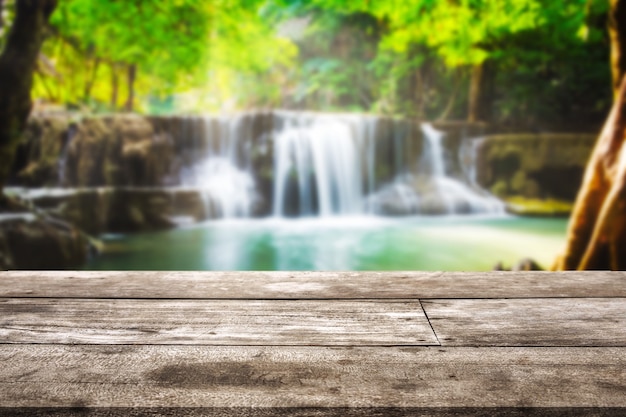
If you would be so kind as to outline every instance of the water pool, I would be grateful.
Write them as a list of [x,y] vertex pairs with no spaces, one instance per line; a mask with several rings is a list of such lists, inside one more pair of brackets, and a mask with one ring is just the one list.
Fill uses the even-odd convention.
[[480,217],[466,216],[421,217],[409,218],[347,217],[305,219],[223,220],[204,223],[163,232],[102,236],[105,246],[104,253],[90,261],[86,268],[93,270],[376,270],[473,271],[490,270],[499,261],[508,266],[524,257],[530,257],[548,267],[564,244],[567,219],[551,218],[526,218],[510,216]]

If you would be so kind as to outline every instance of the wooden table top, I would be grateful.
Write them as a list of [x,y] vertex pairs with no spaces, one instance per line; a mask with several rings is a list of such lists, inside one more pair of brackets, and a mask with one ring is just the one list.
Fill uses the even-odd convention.
[[475,273],[362,272],[63,272],[0,272],[0,415],[74,415],[347,416],[576,415],[626,416],[626,272],[501,272]]

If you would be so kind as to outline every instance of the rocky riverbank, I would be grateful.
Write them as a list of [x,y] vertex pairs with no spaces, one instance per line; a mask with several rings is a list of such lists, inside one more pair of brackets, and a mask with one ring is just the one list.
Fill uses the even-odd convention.
[[553,199],[573,202],[578,191],[586,165],[597,136],[593,134],[571,134],[543,133],[541,134],[514,134],[486,136],[480,146],[476,161],[477,179],[478,183],[488,189],[495,195],[502,198],[520,197],[528,199]]
[[[484,211],[489,204],[502,205],[493,195],[507,202],[509,211],[523,215],[568,215],[596,135],[575,134],[490,134],[492,127],[461,122],[433,123],[434,127],[445,133],[440,142],[431,142],[420,122],[369,115],[337,115],[344,125],[338,130],[314,131],[323,115],[277,111],[260,111],[227,116],[188,116],[145,117],[136,115],[118,115],[86,117],[64,114],[33,117],[29,122],[12,168],[9,192],[29,202],[46,218],[28,213],[3,215],[0,225],[0,266],[12,268],[40,268],[76,267],[86,255],[82,232],[96,236],[103,233],[129,233],[161,230],[231,215],[257,217],[276,215],[277,200],[282,216],[299,216],[304,203],[321,206],[323,198],[338,199],[327,207],[335,211],[333,204],[341,204],[342,188],[328,188],[324,197],[318,181],[330,171],[313,163],[297,165],[297,159],[313,161],[315,151],[312,137],[307,138],[310,148],[300,148],[294,138],[278,138],[288,128],[294,135],[329,134],[351,135],[354,144],[350,151],[363,167],[351,174],[364,185],[347,191],[361,193],[362,212],[387,216],[461,214]],[[39,260],[15,254],[46,246],[56,247]],[[293,160],[284,172],[277,172],[278,159],[287,157]],[[321,159],[328,160],[336,151],[329,145]],[[343,160],[336,164],[334,176],[346,167]],[[435,145],[440,147],[437,162],[433,158]],[[305,186],[311,194],[305,200],[302,196]]]
[[[252,179],[255,195],[251,197],[249,215],[265,216],[271,213],[274,200],[276,161],[274,142],[279,131],[294,125],[304,126],[318,116],[314,114],[297,115],[292,112],[246,112],[233,116],[184,117],[180,116],[156,117],[143,117],[135,115],[122,115],[95,117],[73,117],[69,115],[44,116],[31,118],[12,169],[11,185],[29,188],[131,188],[138,190],[148,187],[182,187],[200,188],[196,177],[208,174],[194,169],[208,156],[226,159],[237,169],[248,172]],[[425,152],[424,134],[419,123],[415,121],[367,115],[367,120],[352,124],[352,128],[367,130],[353,133],[371,141],[371,151],[361,145],[354,152],[372,152],[377,156],[371,173],[362,172],[363,177],[369,175],[379,184],[391,183],[402,172],[416,171]],[[455,123],[437,123],[436,127],[447,132],[445,140],[447,175],[460,178],[464,175],[461,159],[456,156],[465,138],[478,135],[486,128],[479,124]],[[393,207],[392,202],[384,201],[376,207]],[[344,115],[346,119],[353,121],[364,116]],[[211,212],[195,218],[215,218]],[[380,214],[398,214],[393,209],[388,213],[384,210]],[[205,190],[205,194],[210,196],[212,190]],[[132,226],[130,230],[143,229]],[[369,158],[360,154],[359,159]]]
[[80,268],[96,250],[95,243],[83,232],[73,225],[29,209],[22,203],[12,200],[3,200],[0,209],[0,269],[30,269],[34,270]]

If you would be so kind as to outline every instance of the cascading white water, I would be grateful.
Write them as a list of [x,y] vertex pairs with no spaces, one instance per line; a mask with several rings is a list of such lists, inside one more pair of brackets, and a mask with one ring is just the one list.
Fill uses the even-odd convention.
[[438,198],[443,207],[443,213],[449,214],[462,212],[469,213],[504,213],[504,205],[501,201],[482,190],[474,183],[474,188],[456,178],[447,175],[446,171],[444,149],[442,145],[442,141],[444,137],[444,133],[435,129],[431,124],[423,123],[422,128],[427,145],[427,154],[431,169],[429,181],[433,184],[431,191],[434,195],[430,199]]
[[[271,171],[271,185],[265,186],[263,195],[270,213],[275,217],[323,217],[357,215],[395,215],[481,213],[503,213],[503,204],[480,188],[468,178],[455,177],[447,173],[443,133],[428,124],[422,124],[416,133],[409,123],[366,115],[323,114],[286,112],[274,112],[274,120],[263,134],[273,138],[272,160],[265,163]],[[247,129],[252,125],[239,117],[208,117],[201,119],[190,119],[189,132],[194,150],[202,152],[202,156],[182,172],[182,185],[201,188],[208,218],[250,217],[259,197],[259,165],[253,169],[250,155],[265,145]]]
[[477,176],[478,154],[485,139],[484,137],[477,137],[467,141],[463,145],[460,150],[462,164],[461,165],[468,180],[470,185],[476,188],[480,188]]
[[241,122],[241,117],[205,117],[198,124],[196,120],[190,120],[190,126],[200,130],[200,134],[195,135],[194,150],[201,150],[205,153],[197,162],[182,172],[182,185],[200,188],[205,205],[206,217],[217,218],[249,217],[255,200],[255,183],[249,168],[244,162],[239,160],[237,150],[241,141],[249,140],[242,133],[240,128]]
[[445,162],[442,142],[444,135],[444,133],[435,129],[430,123],[423,123],[421,126],[427,144],[425,156],[430,165],[430,173],[433,178],[441,178],[446,176],[445,168]]
[[[369,136],[357,135],[358,119],[354,117],[304,114],[287,118],[284,128],[276,134],[274,146],[274,191],[273,212],[275,216],[282,217],[289,213],[288,205],[295,200],[298,216],[310,216],[316,214],[323,217],[335,215],[350,215],[363,213],[364,191],[362,173],[367,162],[363,157],[362,147],[367,145],[362,141]],[[297,196],[293,192],[294,184],[297,188]],[[366,167],[365,172],[374,168]]]
[[66,171],[69,151],[70,143],[76,133],[77,128],[75,126],[71,125],[65,135],[62,145],[58,161],[57,162],[57,183],[59,187],[64,187],[66,180]]

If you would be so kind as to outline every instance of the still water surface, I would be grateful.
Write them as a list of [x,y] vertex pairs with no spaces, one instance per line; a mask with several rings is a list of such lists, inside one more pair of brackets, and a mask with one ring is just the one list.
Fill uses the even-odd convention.
[[447,216],[392,219],[374,217],[315,219],[220,220],[164,232],[129,235],[108,235],[103,237],[106,247],[105,253],[90,262],[86,269],[103,270],[416,270],[471,271],[490,270],[499,260],[509,265],[525,257],[534,258],[545,266],[549,265],[563,245],[567,219],[544,218]]

